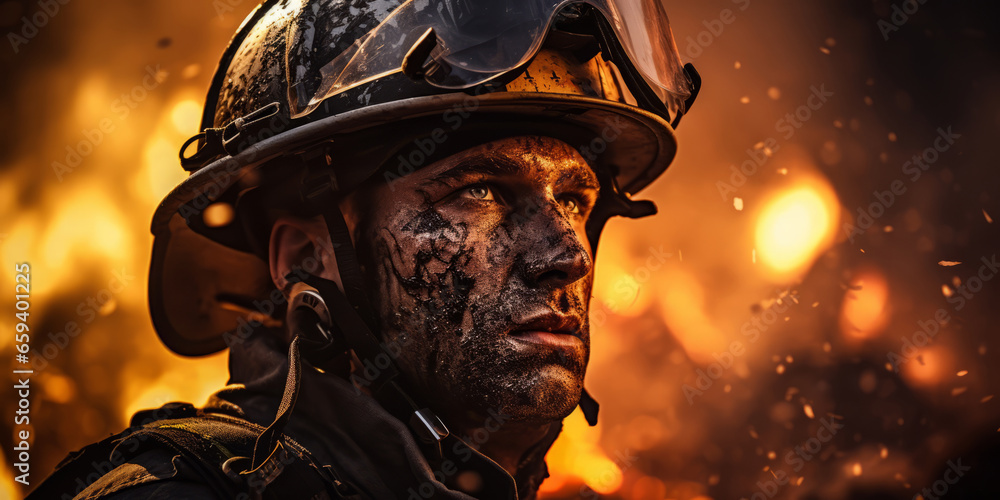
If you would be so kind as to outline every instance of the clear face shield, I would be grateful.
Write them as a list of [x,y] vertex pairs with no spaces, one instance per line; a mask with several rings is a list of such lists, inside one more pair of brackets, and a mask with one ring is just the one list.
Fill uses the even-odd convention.
[[[433,85],[443,89],[461,90],[496,81],[523,68],[538,53],[551,30],[571,25],[573,33],[593,36],[598,42],[604,57],[615,64],[641,107],[665,117],[676,125],[698,90],[698,77],[682,65],[661,0],[407,0],[377,26],[342,53],[321,67],[317,91],[305,91],[297,82],[289,81],[290,108],[294,118],[306,116],[327,99],[348,90],[398,72],[417,75]],[[406,72],[403,68],[411,64],[416,53],[420,71]],[[288,75],[295,75],[292,57],[288,57]]]

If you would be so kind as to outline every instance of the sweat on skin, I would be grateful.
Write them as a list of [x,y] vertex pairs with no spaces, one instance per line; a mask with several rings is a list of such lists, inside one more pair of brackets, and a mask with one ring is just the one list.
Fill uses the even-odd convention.
[[[469,434],[492,412],[511,417],[498,432],[504,439],[490,439],[481,450],[514,474],[521,454],[547,434],[552,426],[570,414],[580,399],[589,351],[588,310],[593,281],[592,254],[584,227],[599,194],[596,176],[575,148],[555,139],[533,136],[498,140],[453,155],[395,181],[391,189],[378,177],[343,201],[383,341],[407,345],[395,360],[415,393],[435,411],[455,433]],[[284,269],[292,267],[296,255],[311,253],[303,247],[326,238],[323,224],[280,219],[272,235],[272,274],[280,288]],[[539,342],[531,332],[541,317],[573,332],[556,344]],[[333,280],[336,266],[331,255],[324,260],[324,274]]]

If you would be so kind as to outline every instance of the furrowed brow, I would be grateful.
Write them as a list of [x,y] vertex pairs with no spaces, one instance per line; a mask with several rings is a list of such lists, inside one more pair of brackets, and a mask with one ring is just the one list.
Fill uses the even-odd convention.
[[490,156],[478,156],[460,161],[454,166],[446,171],[442,172],[430,179],[431,182],[440,183],[444,183],[449,180],[457,180],[473,174],[500,176],[514,176],[523,174],[523,169],[515,162],[507,158]]
[[596,176],[590,168],[583,169],[579,168],[566,169],[566,170],[560,174],[557,180],[559,184],[566,185],[572,185],[580,188],[598,191],[600,186]]

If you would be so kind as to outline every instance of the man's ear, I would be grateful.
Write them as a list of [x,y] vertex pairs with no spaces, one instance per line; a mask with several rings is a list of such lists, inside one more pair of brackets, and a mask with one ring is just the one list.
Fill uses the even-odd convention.
[[290,273],[300,274],[304,272],[336,281],[339,285],[340,279],[329,233],[321,217],[306,219],[289,216],[282,216],[274,224],[270,236],[268,253],[270,272],[274,285],[288,297],[291,287],[285,277]]

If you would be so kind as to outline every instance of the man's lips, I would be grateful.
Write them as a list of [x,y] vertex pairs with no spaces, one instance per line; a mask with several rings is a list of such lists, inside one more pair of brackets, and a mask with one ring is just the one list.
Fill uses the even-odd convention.
[[519,321],[511,332],[510,337],[521,342],[549,346],[557,348],[564,348],[573,349],[583,347],[584,343],[580,332],[581,321],[573,317],[561,315],[551,312],[544,313],[531,316]]
[[528,343],[543,345],[562,348],[574,348],[583,346],[583,342],[579,336],[561,332],[552,332],[533,330],[522,331],[516,331],[511,334],[511,338]]

